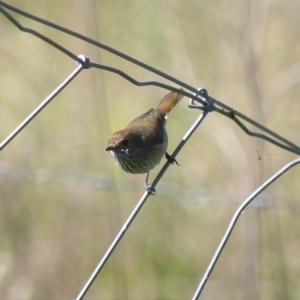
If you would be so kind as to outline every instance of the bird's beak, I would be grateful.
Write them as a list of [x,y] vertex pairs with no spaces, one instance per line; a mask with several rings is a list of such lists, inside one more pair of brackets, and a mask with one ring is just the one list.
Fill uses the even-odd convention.
[[113,147],[110,146],[106,148],[105,151],[108,151],[113,150]]

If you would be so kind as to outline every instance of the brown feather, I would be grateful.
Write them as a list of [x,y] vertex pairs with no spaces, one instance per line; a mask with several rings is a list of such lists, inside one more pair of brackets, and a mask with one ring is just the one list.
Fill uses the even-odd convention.
[[[183,98],[183,95],[174,92],[170,92],[162,99],[157,108],[159,111],[160,109],[161,114],[164,116],[171,111],[174,106]],[[181,90],[183,90],[182,88]]]

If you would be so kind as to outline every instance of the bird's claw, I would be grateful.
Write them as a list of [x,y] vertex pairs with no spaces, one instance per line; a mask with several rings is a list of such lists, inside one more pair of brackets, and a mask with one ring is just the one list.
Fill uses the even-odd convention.
[[149,195],[155,195],[156,193],[156,192],[155,188],[150,185],[147,183],[145,183],[145,189]]
[[166,155],[165,153],[166,158],[170,164],[174,164],[175,162],[179,167],[180,165],[177,160],[170,155],[166,152]]

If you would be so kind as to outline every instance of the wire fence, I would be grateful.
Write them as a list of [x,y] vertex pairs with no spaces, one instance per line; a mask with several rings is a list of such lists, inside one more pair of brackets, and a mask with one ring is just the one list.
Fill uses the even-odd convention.
[[[190,109],[200,109],[200,115],[191,126],[184,136],[172,155],[175,158],[209,113],[218,113],[230,119],[248,135],[254,137],[259,138],[289,152],[300,155],[300,147],[287,139],[250,118],[209,95],[205,89],[192,87],[187,83],[177,79],[140,61],[104,44],[89,38],[85,36],[16,8],[0,0],[0,12],[22,32],[31,34],[57,49],[76,62],[77,66],[64,81],[37,106],[20,125],[15,128],[0,144],[0,150],[3,150],[17,135],[21,134],[23,130],[38,114],[42,112],[51,101],[68,86],[72,84],[73,79],[79,75],[83,69],[89,69],[94,68],[103,70],[120,76],[131,83],[137,86],[155,86],[164,89],[181,93],[190,98],[189,105]],[[24,26],[9,12],[11,11],[27,18],[40,23],[102,49],[127,61],[151,72],[172,83],[185,89],[184,91],[167,84],[157,81],[149,81],[143,82],[136,79],[119,69],[91,61],[90,59],[83,55],[78,56],[46,36],[33,29]],[[195,290],[194,294],[191,299],[195,300],[200,298],[203,290],[213,270],[233,231],[238,220],[242,213],[250,204],[254,200],[269,186],[289,170],[300,163],[300,158],[287,163],[277,172],[269,178],[247,197],[238,208],[232,218],[225,233],[202,278]],[[150,194],[145,192],[123,225],[120,230],[82,289],[77,296],[77,300],[83,299],[99,274],[147,200]],[[171,163],[167,161],[153,181],[152,186],[155,187],[164,175]],[[256,128],[260,132],[251,130],[244,124],[248,124]],[[102,188],[110,188],[107,182],[104,178]],[[19,169],[16,173],[26,177]]]

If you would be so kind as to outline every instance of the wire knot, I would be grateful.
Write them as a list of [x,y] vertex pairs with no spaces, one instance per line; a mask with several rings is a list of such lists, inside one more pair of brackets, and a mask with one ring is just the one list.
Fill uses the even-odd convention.
[[[207,90],[203,88],[199,88],[196,93],[195,92],[192,98],[190,98],[189,107],[192,108],[196,108],[205,111],[206,113],[211,112],[215,110],[214,102],[213,100],[208,94]],[[200,99],[201,97],[202,102],[201,102],[197,99],[199,95]],[[205,104],[202,103],[204,102]]]
[[92,67],[91,64],[90,59],[87,57],[83,55],[79,55],[78,58],[77,63],[80,64],[81,64],[84,69],[88,69]]

